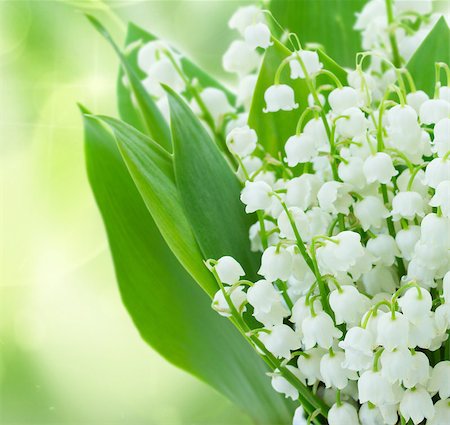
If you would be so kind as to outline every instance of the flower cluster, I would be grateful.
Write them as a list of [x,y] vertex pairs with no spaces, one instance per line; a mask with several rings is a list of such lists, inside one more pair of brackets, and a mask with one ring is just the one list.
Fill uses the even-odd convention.
[[[271,375],[273,389],[300,403],[293,420],[295,425],[305,424],[319,415],[327,416],[329,425],[392,425],[410,420],[416,425],[426,420],[428,425],[448,425],[450,414],[450,370],[448,333],[450,329],[450,72],[448,64],[436,63],[437,75],[444,69],[447,77],[446,87],[438,79],[433,97],[415,87],[413,77],[397,62],[408,58],[436,20],[429,1],[396,1],[393,10],[387,10],[385,0],[370,0],[358,16],[355,28],[361,31],[366,53],[358,55],[356,69],[348,71],[345,83],[323,66],[317,51],[297,49],[281,63],[273,83],[264,93],[265,106],[260,114],[300,110],[295,133],[282,142],[285,150],[273,158],[257,140],[262,135],[246,124],[263,52],[274,43],[265,12],[253,5],[240,8],[228,22],[239,34],[223,56],[223,68],[239,77],[236,106],[232,106],[223,90],[202,86],[184,77],[180,57],[165,44],[155,40],[140,48],[137,64],[149,76],[142,82],[161,109],[167,116],[167,99],[159,83],[165,83],[186,96],[194,110],[211,133],[225,132],[224,142],[238,167],[236,172],[242,183],[241,201],[256,220],[248,231],[252,250],[261,253],[259,279],[246,280],[246,272],[235,258],[227,256],[206,262],[220,286],[211,305],[220,315],[232,318],[274,370]],[[291,80],[301,79],[309,89],[308,105],[300,105],[292,85],[279,83],[283,70]],[[252,316],[260,325],[249,328],[247,317]],[[326,85],[318,85],[318,75],[330,78]],[[314,394],[317,405],[304,391]],[[392,44],[391,34],[399,41]]]
[[[356,70],[348,72],[348,85],[343,85],[336,77],[331,78],[334,88],[316,88],[316,78],[323,68],[316,51],[297,50],[279,68],[289,65],[291,79],[303,78],[311,89],[311,104],[300,114],[296,133],[286,140],[282,160],[272,157],[259,145],[257,132],[247,125],[234,127],[227,136],[228,147],[240,165],[238,175],[244,180],[241,198],[247,213],[256,213],[257,220],[249,232],[252,250],[262,252],[258,281],[242,280],[246,273],[235,259],[226,257],[207,261],[220,286],[212,305],[223,316],[243,317],[250,314],[261,324],[259,328],[245,330],[257,349],[277,366],[271,377],[273,388],[287,397],[302,401],[300,389],[307,387],[329,404],[328,423],[335,425],[396,424],[400,420],[437,425],[447,424],[450,416],[450,362],[448,358],[448,334],[450,323],[450,89],[437,81],[435,95],[430,98],[425,92],[416,90],[412,76],[375,52],[360,55]],[[299,107],[292,86],[276,82],[264,92],[266,104],[262,114],[294,110]],[[357,26],[364,30],[364,42],[368,48],[381,47],[384,40],[369,40],[371,26],[379,24],[384,2],[372,0],[359,16]],[[244,28],[244,11],[235,15],[236,28],[259,47],[269,47],[270,40],[257,22]],[[392,79],[385,88],[372,83],[374,58],[385,66]],[[307,423],[299,407],[293,424]],[[372,61],[370,73],[363,72],[362,62],[370,57]],[[405,34],[403,55],[408,56],[406,44],[413,42]],[[403,13],[402,2],[398,2],[397,13]],[[436,64],[443,69],[450,74],[447,64]]]

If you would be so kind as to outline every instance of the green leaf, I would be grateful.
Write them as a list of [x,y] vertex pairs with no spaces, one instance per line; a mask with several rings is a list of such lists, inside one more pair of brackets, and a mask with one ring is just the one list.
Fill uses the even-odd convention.
[[265,375],[268,368],[229,321],[219,316],[211,309],[208,297],[179,263],[166,244],[133,182],[110,133],[93,117],[85,116],[86,157],[89,180],[105,224],[120,290],[124,303],[143,339],[153,347],[169,361],[211,385],[248,413],[257,423],[271,425],[291,422],[293,407],[271,388],[269,380]]
[[[117,84],[119,114],[122,120],[128,123],[145,134],[146,128],[142,121],[141,115],[132,100],[129,88],[125,85],[123,80],[124,72],[122,67],[119,72],[119,76]],[[226,94],[230,103],[235,104],[235,95],[220,83],[187,58],[182,55],[181,60],[182,70],[189,79],[197,79],[202,87],[214,87],[220,89]],[[125,44],[125,48],[136,45],[143,45],[158,38],[154,35],[146,31],[133,23],[129,23],[127,33]],[[138,48],[133,48],[126,54],[126,59],[129,65],[139,77],[141,80],[145,78],[145,74],[137,65]]]
[[443,62],[450,65],[450,30],[446,22],[444,17],[441,17],[416,51],[407,64],[407,68],[412,75],[417,88],[426,92],[429,96],[433,96],[435,83],[434,78],[434,68],[436,62]]
[[[171,151],[171,145],[170,132],[167,124],[165,120],[153,99],[147,92],[143,86],[139,77],[135,71],[128,62],[126,57],[121,51],[108,32],[98,20],[90,15],[86,15],[88,19],[97,30],[111,45],[118,56],[125,71],[135,97],[142,113],[143,120],[151,136],[162,146],[168,151]],[[134,114],[132,124],[140,125]]]
[[[282,61],[293,53],[279,42],[275,41],[273,45],[267,49],[265,54],[256,85],[249,114],[248,125],[256,131],[259,141],[269,154],[277,158],[279,152],[283,152],[287,139],[295,133],[297,122],[302,113],[308,105],[307,99],[309,92],[305,80],[299,79],[292,80],[289,76],[289,66],[286,66],[282,74],[280,82],[287,84],[293,88],[295,92],[296,102],[300,105],[297,109],[290,111],[283,111],[267,113],[262,113],[265,106],[264,94],[267,88],[274,84],[274,78],[277,70]],[[346,84],[346,72],[330,58],[322,52],[318,51],[319,56],[324,68],[334,73],[342,83]],[[332,82],[328,77],[320,76],[317,80],[318,84],[328,83]]]
[[174,254],[187,270],[207,293],[211,296],[217,291],[218,287],[211,274],[203,263],[203,257],[182,207],[182,202],[175,181],[172,156],[149,138],[125,123],[111,117],[101,117],[115,132],[120,152],[142,197],[166,242]]
[[241,185],[231,168],[200,122],[187,105],[178,95],[169,88],[165,87],[168,94],[171,118],[171,125],[174,148],[174,165],[177,184],[187,216],[205,258],[212,258],[216,259],[224,255],[231,255],[240,262],[250,278],[256,276],[257,264],[257,256],[251,252],[248,232],[253,218],[246,214],[243,205],[240,201]]
[[361,34],[352,28],[356,21],[356,13],[361,11],[368,0],[271,0],[269,8],[275,17],[283,27],[297,34],[303,46],[307,43],[318,43],[324,47],[326,54],[335,59],[340,65],[355,68],[355,54],[361,51]]

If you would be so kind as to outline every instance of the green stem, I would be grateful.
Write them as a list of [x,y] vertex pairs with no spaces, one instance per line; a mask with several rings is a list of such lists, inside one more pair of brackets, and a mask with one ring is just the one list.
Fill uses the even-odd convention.
[[387,20],[389,28],[389,39],[391,46],[393,57],[393,63],[398,69],[402,64],[394,29],[392,28],[394,21],[393,3],[392,0],[385,0],[386,6],[387,16]]

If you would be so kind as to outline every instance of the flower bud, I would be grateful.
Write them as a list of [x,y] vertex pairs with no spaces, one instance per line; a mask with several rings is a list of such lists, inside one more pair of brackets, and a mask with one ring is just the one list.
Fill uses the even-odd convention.
[[289,111],[298,108],[298,103],[295,103],[295,95],[294,91],[290,86],[283,84],[276,84],[278,85],[273,85],[266,89],[264,94],[264,98],[266,103],[266,107],[263,111],[266,113],[271,112],[276,112],[281,110],[285,111]]
[[228,134],[226,138],[227,147],[228,147],[230,151],[241,157],[244,157],[252,153],[256,147],[257,140],[257,136],[256,132],[247,125],[246,126],[233,128]]
[[260,60],[259,54],[245,42],[240,40],[234,40],[223,55],[222,62],[223,67],[227,72],[236,73],[242,76],[248,74],[252,71],[257,68]]
[[240,277],[244,276],[245,272],[240,264],[232,257],[228,256],[225,256],[220,258],[215,266],[215,270],[221,282],[225,284],[232,285],[240,280]]
[[360,135],[365,132],[368,127],[368,123],[366,118],[364,114],[360,109],[355,107],[351,107],[343,111],[342,112],[343,117],[338,119],[336,122],[336,132],[343,137],[347,138],[351,138],[356,137]]
[[396,257],[400,255],[400,253],[395,241],[395,240],[392,236],[385,234],[379,234],[376,238],[372,238],[367,242],[366,246],[369,252],[373,254],[377,259],[375,264],[381,264],[387,266],[391,266],[394,262]]
[[271,40],[271,34],[269,29],[267,25],[263,23],[258,23],[247,26],[244,32],[244,37],[247,44],[254,49],[259,47],[265,49],[273,44]]
[[331,408],[328,413],[328,421],[329,425],[359,425],[358,414],[355,408],[351,404],[343,402],[339,405],[335,403]]
[[[234,288],[230,287],[226,287],[225,291],[228,295],[234,307],[238,313],[242,314],[246,309],[245,305],[246,301],[246,294],[243,290],[243,286],[239,286]],[[222,290],[218,290],[215,295],[212,302],[212,308],[216,311],[222,316],[226,317],[230,317],[232,314],[230,307],[227,302],[224,295]]]
[[406,229],[402,229],[398,231],[395,239],[398,246],[401,252],[402,256],[405,260],[410,261],[414,252],[414,248],[416,244],[420,238],[420,226],[410,226]]
[[350,87],[340,87],[342,88],[337,88],[330,92],[328,99],[329,104],[332,109],[334,113],[339,114],[348,109],[354,107],[358,107],[360,102],[359,94],[354,88]]
[[429,99],[422,104],[419,111],[420,119],[422,123],[427,124],[435,124],[439,121],[450,116],[450,103],[444,100],[438,99]]
[[290,57],[293,59],[289,61],[291,72],[291,79],[295,79],[299,78],[304,79],[305,75],[302,67],[298,59],[298,55],[303,63],[307,73],[310,77],[322,69],[323,65],[320,63],[318,54],[314,51],[301,50],[295,53]]

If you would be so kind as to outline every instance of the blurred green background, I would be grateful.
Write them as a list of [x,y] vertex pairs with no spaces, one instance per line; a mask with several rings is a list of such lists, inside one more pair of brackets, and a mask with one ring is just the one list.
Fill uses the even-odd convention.
[[[140,339],[120,300],[102,223],[88,185],[84,165],[81,119],[75,103],[79,101],[95,112],[115,114],[115,85],[118,63],[110,48],[90,26],[81,12],[96,4],[91,1],[45,1],[1,0],[0,5],[0,163],[1,183],[0,327],[0,424],[152,424],[156,425],[215,424],[219,425],[248,424],[249,420],[226,400],[209,387],[170,365]],[[124,23],[130,20],[172,42],[212,73],[220,75],[221,56],[234,35],[226,26],[227,19],[242,2],[230,1],[110,1],[109,5]],[[114,19],[100,11],[91,11],[105,23],[120,41],[123,35]]]

